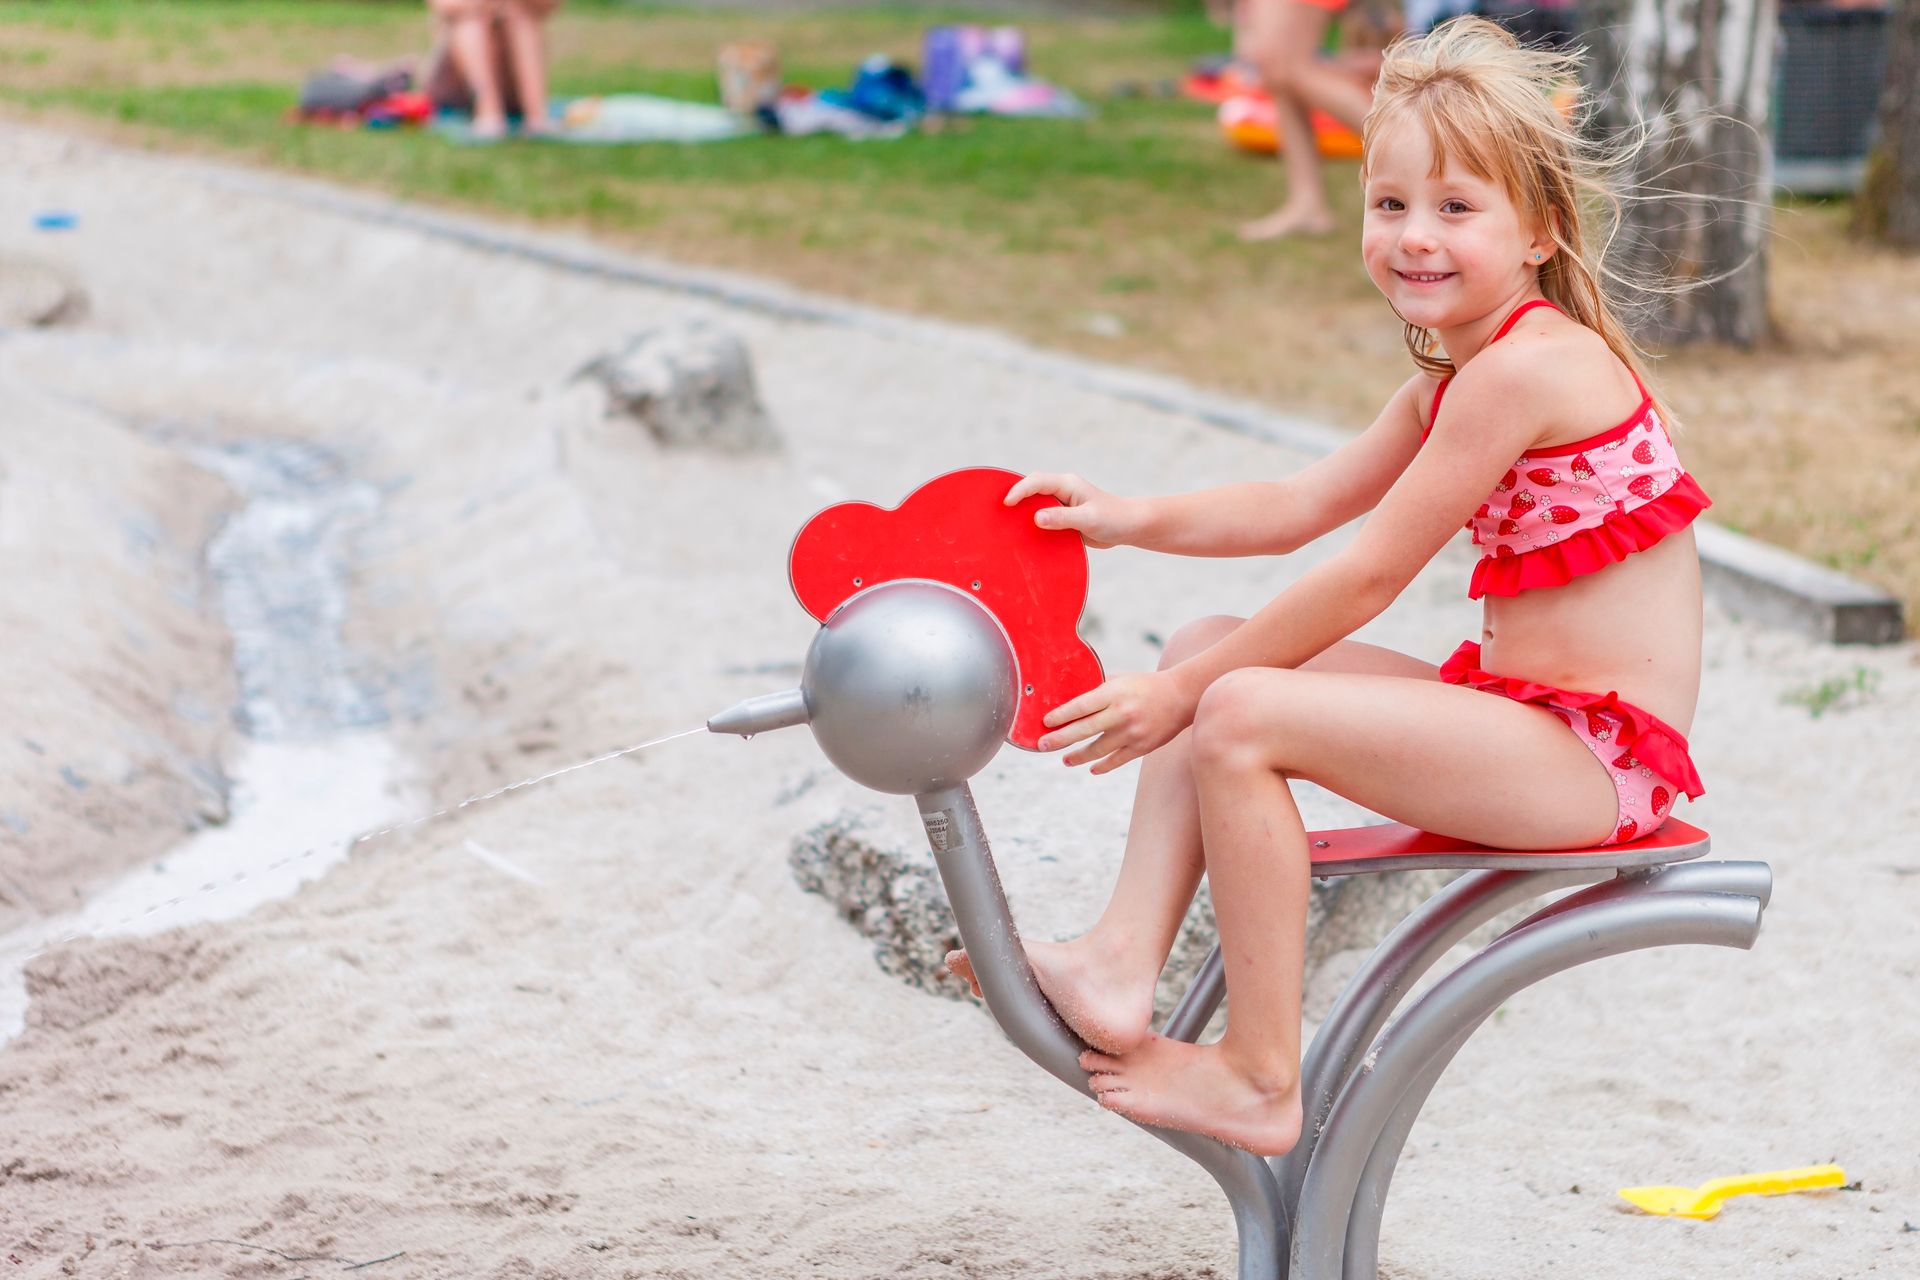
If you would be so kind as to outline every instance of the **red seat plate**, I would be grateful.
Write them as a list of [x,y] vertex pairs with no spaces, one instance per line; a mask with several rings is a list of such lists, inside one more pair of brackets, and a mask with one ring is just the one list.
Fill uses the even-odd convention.
[[1496,849],[1429,833],[1400,823],[1310,832],[1311,870],[1317,877],[1432,868],[1539,870],[1562,868],[1628,868],[1661,865],[1698,858],[1709,850],[1708,833],[1677,819],[1669,819],[1654,835],[1625,844],[1594,848],[1547,851],[1519,851]]

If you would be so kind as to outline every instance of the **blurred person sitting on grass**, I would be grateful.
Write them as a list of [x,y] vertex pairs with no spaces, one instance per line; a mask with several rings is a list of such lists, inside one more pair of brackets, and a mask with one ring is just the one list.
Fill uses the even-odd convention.
[[509,114],[521,116],[521,133],[534,137],[552,132],[548,103],[544,24],[561,0],[427,0],[435,23],[435,45],[424,87],[436,109],[471,110],[474,140],[497,140],[507,135]]

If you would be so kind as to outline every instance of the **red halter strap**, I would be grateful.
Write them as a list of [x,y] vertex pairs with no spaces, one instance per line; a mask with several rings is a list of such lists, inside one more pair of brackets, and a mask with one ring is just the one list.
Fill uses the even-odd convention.
[[1532,299],[1517,306],[1495,332],[1489,342],[1496,342],[1508,334],[1515,325],[1527,312],[1540,307],[1546,307],[1559,312],[1560,308],[1547,299]]
[[[1557,305],[1546,299],[1532,299],[1517,306],[1506,318],[1488,341],[1488,345],[1498,341],[1509,333],[1514,326],[1527,312],[1540,307],[1546,307],[1559,312]],[[1441,380],[1436,388],[1430,410],[1428,424],[1422,435],[1423,442],[1431,432],[1446,387],[1451,380],[1450,376]]]

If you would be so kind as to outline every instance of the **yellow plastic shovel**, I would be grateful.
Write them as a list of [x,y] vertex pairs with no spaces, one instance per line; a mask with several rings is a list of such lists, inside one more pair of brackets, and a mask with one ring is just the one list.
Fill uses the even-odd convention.
[[1705,1219],[1713,1218],[1727,1199],[1744,1194],[1775,1195],[1801,1191],[1836,1188],[1846,1184],[1845,1174],[1839,1165],[1825,1164],[1812,1166],[1714,1179],[1696,1188],[1676,1186],[1646,1186],[1621,1189],[1618,1194],[1643,1211],[1658,1215]]

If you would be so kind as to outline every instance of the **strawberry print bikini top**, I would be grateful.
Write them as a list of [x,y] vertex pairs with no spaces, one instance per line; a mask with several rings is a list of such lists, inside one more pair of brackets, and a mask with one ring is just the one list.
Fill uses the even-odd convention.
[[[1670,435],[1643,384],[1641,405],[1620,425],[1582,440],[1533,449],[1520,457],[1466,524],[1475,545],[1488,548],[1473,572],[1468,594],[1474,600],[1488,594],[1510,598],[1527,589],[1559,585],[1604,568],[1682,528],[1711,505],[1710,499],[1681,464]],[[1539,298],[1520,305],[1502,324],[1489,342],[1503,338],[1528,310],[1554,304]],[[1436,416],[1449,378],[1436,387],[1429,423]]]

